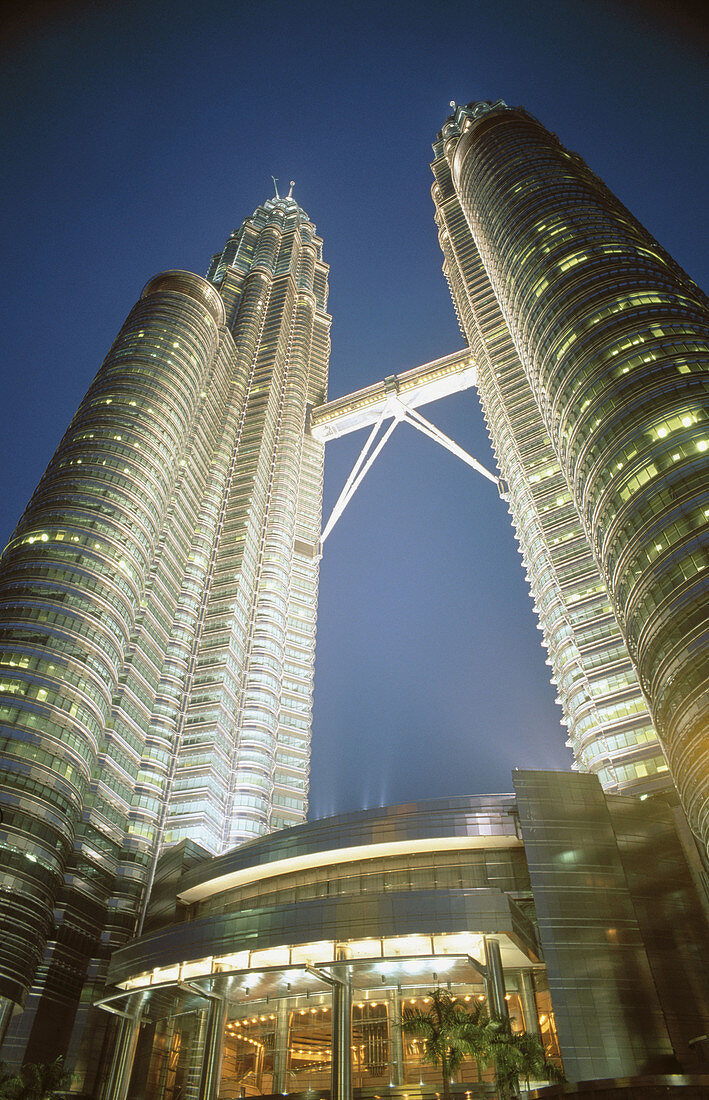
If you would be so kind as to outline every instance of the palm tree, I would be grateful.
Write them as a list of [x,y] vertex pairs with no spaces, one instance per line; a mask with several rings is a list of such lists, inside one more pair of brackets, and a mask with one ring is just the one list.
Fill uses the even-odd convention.
[[547,1059],[543,1046],[537,1037],[526,1032],[513,1032],[509,1018],[492,1018],[488,1023],[486,1031],[490,1062],[494,1063],[500,1100],[508,1100],[519,1095],[520,1078],[525,1078],[528,1088],[530,1076],[552,1080],[564,1080],[563,1074],[555,1064]]
[[424,1049],[422,1061],[441,1067],[443,1100],[450,1100],[450,1077],[459,1067],[466,1048],[461,1037],[466,1021],[467,1014],[455,1002],[454,998],[445,990],[435,989],[428,994],[432,1002],[430,1008],[425,1012],[414,1008],[402,1018],[401,1026],[404,1033],[422,1038]]
[[490,1062],[489,1016],[485,1005],[479,1001],[474,1001],[469,1010],[464,1012],[458,1035],[463,1051],[471,1056],[476,1063],[478,1080],[478,1084],[482,1084],[482,1071]]
[[0,1100],[5,1100],[6,1097],[11,1097],[16,1089],[20,1086],[21,1082],[19,1076],[9,1071],[6,1063],[4,1061],[0,1063]]
[[565,1079],[558,1067],[547,1059],[543,1046],[537,1037],[526,1032],[513,1032],[509,1018],[489,1017],[485,1005],[475,1001],[469,1011],[464,1010],[448,992],[438,989],[428,993],[432,1003],[426,1012],[413,1008],[401,1021],[403,1033],[423,1038],[424,1052],[421,1060],[441,1067],[443,1100],[450,1100],[450,1078],[459,1067],[466,1053],[473,1058],[477,1066],[478,1084],[482,1084],[482,1069],[494,1065],[499,1100],[511,1100],[519,1095],[520,1078],[525,1078],[528,1086],[530,1077],[544,1078],[552,1081]]
[[68,1082],[70,1075],[63,1067],[63,1060],[60,1056],[54,1062],[45,1064],[25,1064],[15,1076],[9,1076],[5,1073],[0,1073],[0,1100],[57,1100],[59,1093]]

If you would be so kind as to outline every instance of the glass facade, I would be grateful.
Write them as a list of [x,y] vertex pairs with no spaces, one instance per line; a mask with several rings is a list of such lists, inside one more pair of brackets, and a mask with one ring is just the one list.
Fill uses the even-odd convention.
[[[218,1087],[219,1100],[234,1100],[238,1097],[310,1093],[320,1097],[330,1093],[332,1057],[332,1007],[330,994],[313,994],[309,997],[280,998],[260,1007],[271,1010],[262,1012],[229,1003],[222,1032],[221,1065]],[[390,990],[357,990],[353,1004],[351,1036],[352,1085],[356,1095],[375,1096],[378,1090],[386,1089],[388,1095],[431,1095],[441,1089],[440,1070],[424,1061],[421,1041],[401,1036],[401,1023],[413,1010],[426,1011],[431,1002],[428,986],[406,988],[406,996]],[[200,1030],[204,1033],[205,1010],[196,998],[176,995],[162,1007],[166,1014],[142,1023],[129,1095],[142,1095],[147,1100],[175,1100],[179,1096],[200,1097]],[[478,1085],[476,1064],[466,1056],[451,1088],[455,1096],[495,1097],[494,1074],[489,1068],[481,1074],[483,1086]],[[456,998],[464,1008],[473,1001],[487,1001],[482,981],[456,984]],[[522,1030],[524,1020],[522,995],[514,988],[507,1001],[514,1030]],[[552,1053],[558,1049],[553,1032],[553,1015],[542,1012],[546,1048]],[[548,1005],[548,993],[542,990],[535,994],[535,1004]]]
[[[129,1013],[136,1050],[123,1075],[128,1097],[163,1100],[180,1090],[195,1097],[316,1093],[328,1092],[345,1043],[354,1095],[375,1098],[383,1090],[416,1095],[440,1090],[439,1071],[423,1062],[420,1044],[401,1030],[400,1023],[413,1008],[425,1009],[435,988],[445,988],[464,1006],[494,998],[488,948],[496,941],[502,958],[501,995],[515,1029],[538,1035],[550,1059],[562,1059],[570,1080],[697,1070],[700,1062],[690,1040],[709,1024],[708,976],[702,954],[708,928],[673,821],[672,809],[662,795],[644,799],[603,793],[596,776],[564,773],[514,772],[515,795],[448,799],[367,811],[303,825],[192,865],[173,886],[177,907],[171,916],[163,904],[152,916],[151,931],[113,954],[106,1005]],[[465,1060],[453,1084],[459,1095],[494,1095],[491,1073],[480,1084],[475,1063]],[[345,979],[349,989],[344,1032],[333,1017],[343,1010],[332,978]]]
[[709,351],[709,304],[705,295],[586,165],[525,110],[497,105],[473,105],[443,129],[443,147],[458,199],[513,342],[579,519],[599,567],[691,826],[706,845],[709,841],[709,586],[707,582],[709,517],[707,360]]
[[[560,1058],[549,991],[533,921],[529,877],[510,796],[460,798],[351,814],[294,828],[193,866],[174,886],[181,905],[177,922],[151,914],[152,932],[116,953],[109,976],[123,1008],[139,1005],[138,1039],[128,1094],[161,1100],[180,1088],[205,1096],[205,1046],[209,1018],[219,1017],[221,1070],[214,1094],[225,1097],[329,1090],[337,1040],[333,1030],[333,995],[323,975],[345,973],[351,985],[349,1041],[352,1086],[359,1095],[375,1095],[378,1089],[430,1092],[440,1088],[440,1071],[423,1061],[420,1040],[402,1034],[401,1021],[414,1009],[426,1010],[436,986],[449,987],[462,1006],[487,1001],[490,994],[482,966],[485,937],[494,937],[500,945],[504,971],[505,1001],[514,1028],[539,1034],[551,1058]],[[464,1060],[454,1091],[494,1096],[493,1071],[486,1070],[480,1087],[475,1062]],[[222,998],[218,1010],[199,990]]]
[[446,275],[461,326],[476,365],[476,385],[497,460],[508,489],[508,502],[558,696],[576,768],[597,774],[605,789],[638,793],[671,786],[667,763],[650,718],[646,702],[612,608],[611,602],[514,342],[485,269],[452,179],[449,159],[466,124],[481,109],[477,106],[458,108],[435,145],[433,196]]
[[254,212],[214,258],[207,279],[185,272],[167,272],[151,280],[124,325],[62,440],[4,553],[0,567],[0,787],[3,793],[0,995],[26,1008],[9,1026],[3,1057],[47,1061],[63,1050],[85,1067],[96,1063],[105,1029],[85,1026],[103,984],[109,952],[139,928],[161,849],[187,838],[212,853],[306,818],[323,446],[305,434],[306,408],[325,399],[329,348],[328,273],[315,227],[294,199],[270,199]]

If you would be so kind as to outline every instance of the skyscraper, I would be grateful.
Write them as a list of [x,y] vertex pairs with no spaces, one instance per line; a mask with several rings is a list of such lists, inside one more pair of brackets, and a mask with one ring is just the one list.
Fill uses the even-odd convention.
[[45,1043],[76,1046],[111,949],[139,927],[159,850],[187,838],[213,853],[306,817],[321,502],[323,445],[305,435],[306,409],[325,397],[329,348],[328,273],[315,227],[294,199],[276,197],[259,206],[213,259],[207,280],[188,272],[167,272],[149,281],[82,402],[3,554],[0,576],[3,860],[0,882],[0,985],[5,1023],[17,1003],[27,1005],[8,1033],[8,1043],[42,1057]]
[[457,107],[434,144],[434,196],[445,270],[462,327],[477,361],[479,392],[501,470],[509,484],[511,509],[578,766],[596,772],[607,789],[639,791],[663,783],[667,766],[646,709],[647,702],[692,828],[709,842],[709,621],[707,364],[709,311],[705,295],[580,159],[525,111],[497,102]]
[[[109,953],[140,929],[161,851],[171,845],[175,879],[195,861],[304,819],[306,811],[324,439],[338,416],[376,424],[476,380],[500,462],[579,769],[596,772],[608,791],[644,793],[669,785],[668,765],[647,711],[647,697],[694,826],[698,829],[707,754],[699,716],[706,692],[706,550],[707,486],[699,356],[709,339],[707,300],[589,170],[530,116],[500,103],[458,108],[437,142],[434,185],[445,268],[470,350],[448,356],[324,407],[329,341],[327,270],[315,228],[291,196],[264,202],[213,258],[207,279],[177,270],[150,280],[82,403],[5,551],[0,569],[0,635],[4,859],[0,888],[0,1008],[6,1025],[15,1004],[26,1008],[9,1026],[6,1053],[41,1059],[67,1049],[72,1065],[96,1066],[105,1031],[94,1003],[104,986]],[[212,956],[136,975],[137,1009],[123,1038],[140,1026],[142,989],[212,974]],[[419,415],[416,424],[443,444],[456,446]],[[225,974],[239,969],[232,956],[217,956]]]

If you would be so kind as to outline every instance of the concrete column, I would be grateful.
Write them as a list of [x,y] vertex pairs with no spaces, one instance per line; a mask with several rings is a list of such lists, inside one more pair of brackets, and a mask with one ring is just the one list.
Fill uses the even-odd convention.
[[405,1084],[405,1071],[403,1034],[401,1025],[402,1019],[402,1000],[401,995],[398,991],[394,990],[389,1001],[389,1058],[391,1065],[391,1084],[395,1086],[401,1086]]
[[138,996],[132,1015],[121,1018],[112,1060],[103,1094],[104,1100],[126,1100],[130,1081],[139,1033],[144,994]]
[[227,1001],[225,997],[210,997],[200,1083],[199,1100],[216,1100],[220,1086],[223,1046],[223,1040],[227,1009]]
[[505,987],[499,942],[498,940],[484,937],[487,994],[490,1014],[500,1017],[508,1017],[509,1013],[507,1003],[505,999]]
[[527,1033],[536,1037],[540,1037],[539,1021],[531,970],[527,969],[518,970],[519,993],[523,1012],[525,1029]]
[[352,1001],[351,975],[343,968],[342,977],[333,983],[332,990],[332,1055],[331,1100],[351,1100],[352,1094],[351,1021]]
[[287,1079],[289,1048],[290,1010],[286,1004],[282,1003],[277,1013],[274,1058],[273,1083],[273,1093],[280,1094],[287,1092]]

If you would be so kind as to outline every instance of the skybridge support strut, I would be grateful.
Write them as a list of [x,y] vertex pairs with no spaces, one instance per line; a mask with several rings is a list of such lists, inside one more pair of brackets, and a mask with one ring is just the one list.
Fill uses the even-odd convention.
[[[506,498],[506,487],[503,481],[488,470],[477,460],[415,409],[408,406],[397,395],[392,394],[381,412],[356,460],[354,465],[323,529],[320,541],[320,556],[322,556],[322,546],[340,518],[351,499],[398,424],[405,421],[459,458],[496,486],[501,497]],[[390,416],[393,420],[377,441],[382,425]]]
[[393,420],[382,436],[371,454],[372,447],[382,425],[387,416],[386,408],[382,413],[372,429],[334,506],[329,519],[322,532],[320,541],[321,546],[332,530],[378,455],[381,451],[402,417],[395,415]]

